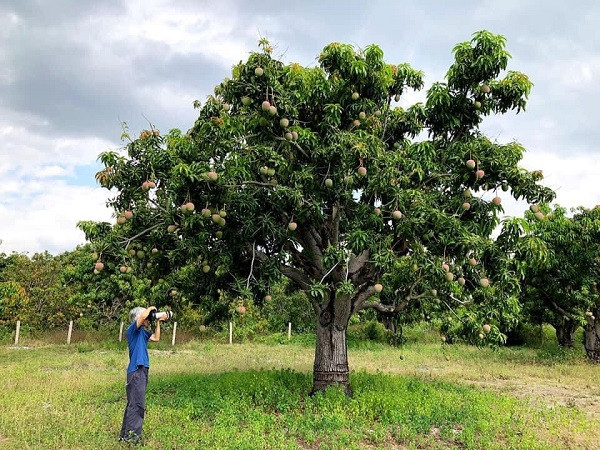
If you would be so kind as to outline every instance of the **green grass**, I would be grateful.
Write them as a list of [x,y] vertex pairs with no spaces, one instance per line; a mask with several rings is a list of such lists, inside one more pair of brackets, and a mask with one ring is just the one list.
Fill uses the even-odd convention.
[[[348,398],[336,389],[309,398],[313,350],[307,337],[292,342],[274,337],[273,342],[224,345],[220,343],[191,341],[172,349],[167,338],[152,350],[144,438],[145,448],[318,449],[395,448],[595,448],[600,438],[600,421],[575,402],[565,407],[549,398],[535,399],[535,387],[561,383],[571,387],[570,393],[580,390],[600,398],[597,380],[600,368],[586,363],[577,352],[557,357],[531,348],[489,350],[457,345],[445,346],[432,342],[410,343],[398,349],[375,343],[350,349],[351,381],[355,396]],[[28,349],[0,346],[0,448],[75,448],[106,449],[126,447],[116,442],[123,414],[126,353],[123,344],[80,342],[70,345],[52,345]],[[531,392],[531,398],[511,388],[511,383],[523,383]]]

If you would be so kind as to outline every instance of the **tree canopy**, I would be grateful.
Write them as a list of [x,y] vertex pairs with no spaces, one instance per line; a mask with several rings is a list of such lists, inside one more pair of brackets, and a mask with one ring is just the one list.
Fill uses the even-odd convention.
[[[125,129],[126,147],[99,155],[106,168],[96,175],[100,184],[116,193],[108,205],[114,209],[118,224],[80,223],[99,256],[95,268],[98,279],[131,270],[148,281],[150,299],[164,303],[172,293],[209,309],[222,294],[238,302],[263,301],[273,282],[283,275],[309,295],[317,320],[317,348],[315,372],[326,385],[347,370],[345,331],[350,315],[368,307],[389,314],[427,313],[454,316],[463,332],[479,341],[501,342],[501,314],[515,315],[518,278],[506,253],[490,238],[502,211],[501,194],[536,202],[551,201],[554,192],[537,184],[542,175],[517,166],[525,150],[518,142],[500,143],[490,140],[477,128],[487,115],[524,110],[532,84],[525,74],[507,70],[509,57],[503,37],[482,30],[454,48],[455,59],[443,82],[434,83],[427,92],[427,101],[404,108],[398,104],[407,89],[422,90],[424,74],[407,64],[386,64],[381,48],[373,44],[362,49],[339,43],[328,44],[319,55],[317,68],[284,63],[274,58],[272,46],[262,39],[261,50],[233,67],[232,76],[219,84],[203,104],[195,102],[200,116],[186,134],[174,129],[164,135],[152,127],[133,139]],[[322,344],[327,334],[331,349]]]

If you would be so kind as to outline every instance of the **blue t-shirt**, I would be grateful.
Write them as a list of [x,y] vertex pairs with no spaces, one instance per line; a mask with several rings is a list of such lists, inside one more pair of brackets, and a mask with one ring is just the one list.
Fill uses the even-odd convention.
[[128,328],[126,334],[128,342],[129,354],[130,360],[127,373],[135,372],[139,366],[144,366],[149,368],[149,359],[147,347],[147,343],[151,335],[149,331],[145,330],[143,326],[137,327],[136,321],[133,321],[131,325]]

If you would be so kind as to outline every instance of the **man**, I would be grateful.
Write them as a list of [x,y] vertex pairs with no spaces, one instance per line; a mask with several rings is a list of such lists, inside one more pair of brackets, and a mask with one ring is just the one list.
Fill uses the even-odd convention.
[[158,342],[160,338],[160,322],[167,317],[157,319],[154,334],[144,328],[151,326],[148,319],[152,311],[156,310],[156,307],[152,306],[147,308],[139,307],[133,308],[130,312],[131,323],[127,329],[126,333],[129,351],[129,365],[127,371],[127,382],[126,386],[127,400],[120,437],[121,441],[139,443],[142,437],[142,429],[146,405],[145,400],[149,366],[149,359],[147,347],[148,341]]

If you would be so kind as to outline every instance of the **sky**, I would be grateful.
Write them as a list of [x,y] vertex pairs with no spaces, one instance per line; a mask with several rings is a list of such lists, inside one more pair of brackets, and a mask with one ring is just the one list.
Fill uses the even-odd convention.
[[[597,109],[600,99],[600,2],[555,0],[533,1],[444,1],[422,0],[321,1],[304,0],[299,2],[223,0],[215,1],[189,0],[0,0],[0,246],[0,253],[20,252],[32,255],[46,250],[55,255],[84,243],[84,234],[75,227],[78,220],[115,220],[105,204],[111,193],[97,185],[93,175],[102,168],[97,160],[99,153],[120,148],[121,123],[125,121],[134,136],[151,123],[163,132],[176,127],[187,132],[195,120],[194,100],[203,101],[224,78],[230,75],[232,66],[256,50],[259,38],[267,37],[275,48],[275,55],[285,62],[313,66],[322,48],[333,40],[363,47],[374,42],[383,49],[387,63],[406,63],[425,72],[425,89],[419,93],[408,92],[400,102],[405,105],[424,100],[427,87],[443,78],[452,61],[452,49],[457,43],[470,40],[474,32],[483,29],[505,36],[511,57],[508,68],[526,73],[534,84],[525,113],[488,117],[480,128],[498,142],[518,141],[528,150],[520,165],[531,170],[543,170],[545,184],[557,192],[556,203],[568,208],[600,204],[598,177],[600,173],[600,132]],[[522,215],[527,205],[503,198],[506,215]]]

